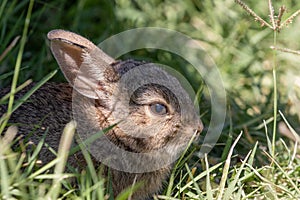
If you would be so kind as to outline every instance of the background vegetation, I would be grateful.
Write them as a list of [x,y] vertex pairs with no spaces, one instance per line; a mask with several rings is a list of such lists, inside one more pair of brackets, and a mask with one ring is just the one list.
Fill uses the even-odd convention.
[[[295,17],[290,24],[277,33],[257,21],[232,0],[192,0],[176,1],[150,0],[146,1],[138,0],[79,0],[75,1],[55,0],[49,2],[38,0],[33,5],[25,47],[22,53],[21,71],[18,77],[18,86],[30,79],[40,81],[58,67],[50,52],[46,35],[49,30],[61,28],[79,33],[97,43],[112,35],[131,28],[156,26],[177,30],[199,41],[216,63],[221,73],[227,92],[228,111],[225,125],[219,142],[208,156],[208,162],[197,157],[198,144],[194,144],[177,166],[161,195],[155,198],[194,199],[234,199],[300,199],[300,149],[292,132],[299,130],[300,104],[300,55],[271,50],[270,46],[275,45],[279,47],[298,50],[300,42],[300,17]],[[48,194],[55,182],[47,181],[45,179],[56,180],[46,171],[56,163],[38,173],[31,163],[34,157],[23,157],[24,163],[9,164],[9,159],[2,154],[0,165],[1,192],[0,198],[13,197],[19,199],[43,197]],[[9,51],[9,46],[15,38],[22,35],[30,0],[1,0],[0,6],[0,89],[11,84],[13,74],[22,40],[18,40]],[[196,91],[200,88],[201,77],[194,75],[185,61],[167,52],[159,51],[139,50],[123,56],[123,58],[135,58],[163,63],[173,67],[184,74]],[[105,190],[95,190],[104,184],[103,180],[93,180],[92,175],[76,174],[80,187],[78,188],[65,181],[62,188],[54,191],[61,198],[82,198],[91,199],[108,198]],[[247,5],[271,25],[268,1],[244,0]],[[296,0],[273,0],[275,15],[279,13],[279,8],[284,4],[288,11],[282,18],[282,22],[300,8],[300,2]],[[200,103],[204,124],[209,124],[210,101],[204,89]],[[278,104],[276,111],[277,123],[274,130],[274,95]],[[232,152],[229,149],[242,130],[243,134]],[[50,81],[65,81],[62,75],[59,71]],[[294,129],[289,129],[281,116],[284,116]],[[19,177],[12,172],[21,169],[23,174]],[[89,167],[87,174],[97,173]],[[274,82],[274,69],[276,69],[276,85]],[[276,142],[271,141],[275,132]],[[126,199],[129,192],[120,197]],[[205,171],[209,164],[211,172]],[[275,85],[278,93],[274,94]],[[279,115],[279,109],[284,115]],[[5,155],[12,155],[12,151]],[[23,154],[16,154],[22,158]],[[27,162],[28,166],[21,165]],[[10,182],[5,182],[5,178]]]

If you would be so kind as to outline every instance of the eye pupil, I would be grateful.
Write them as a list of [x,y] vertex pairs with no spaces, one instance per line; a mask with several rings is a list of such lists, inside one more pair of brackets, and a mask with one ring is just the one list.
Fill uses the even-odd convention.
[[164,110],[164,106],[160,104],[155,104],[155,111],[159,113],[160,113]]
[[151,111],[156,114],[162,115],[167,113],[167,109],[165,105],[158,103],[154,104],[153,103],[150,107]]

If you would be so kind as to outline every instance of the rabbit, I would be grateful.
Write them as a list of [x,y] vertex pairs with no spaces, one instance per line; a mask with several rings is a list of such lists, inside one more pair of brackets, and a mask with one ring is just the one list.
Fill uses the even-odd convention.
[[[57,150],[62,131],[65,125],[74,118],[77,123],[77,131],[84,135],[87,131],[111,127],[105,133],[105,137],[115,146],[128,152],[146,154],[163,148],[162,154],[166,153],[164,158],[168,158],[180,153],[194,133],[200,134],[203,129],[203,125],[188,94],[175,77],[154,64],[143,61],[129,60],[122,61],[116,60],[108,55],[86,38],[69,31],[61,30],[51,30],[47,36],[50,41],[51,50],[68,83],[46,83],[33,94],[28,101],[24,102],[10,117],[10,123],[18,123],[18,134],[25,136],[33,132],[29,139],[36,145],[48,130],[45,141],[50,147]],[[144,183],[132,195],[131,199],[146,199],[161,190],[163,183],[167,178],[172,167],[172,162],[152,171],[138,172],[123,171],[109,166],[105,168],[104,177],[109,170],[114,196],[116,196],[125,189],[139,182]],[[142,71],[150,68],[154,70],[154,76],[161,76],[164,81],[171,81],[170,87],[176,87],[178,97],[169,88],[157,83],[146,83],[134,89],[126,99],[120,88],[127,87],[135,78],[129,73],[136,69],[140,69],[141,80],[151,75]],[[68,165],[84,169],[85,163],[83,155],[79,152],[68,157]],[[40,153],[39,158],[44,164],[54,159],[55,155],[44,146]],[[122,112],[118,113],[126,101],[128,111],[126,116],[122,118]],[[155,155],[141,165],[147,167],[154,163]],[[121,85],[121,79],[129,74],[131,82]],[[184,106],[179,103],[178,96],[188,102]],[[105,146],[97,146],[95,151],[108,150]],[[10,91],[7,89],[1,89],[0,96],[3,96]],[[0,115],[5,112],[6,106],[0,105]],[[95,165],[99,167],[101,163],[97,158],[93,158]],[[17,99],[29,89],[26,89],[16,94]],[[128,161],[128,167],[133,169],[135,164]],[[183,118],[184,111],[189,117]],[[126,160],[123,156],[116,160]],[[79,143],[75,139],[74,144]]]

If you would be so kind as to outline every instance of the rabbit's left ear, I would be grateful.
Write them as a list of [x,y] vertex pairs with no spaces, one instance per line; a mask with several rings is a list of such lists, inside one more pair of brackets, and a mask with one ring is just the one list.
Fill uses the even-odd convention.
[[[117,75],[111,65],[115,60],[106,54],[99,48],[87,39],[81,36],[71,32],[62,30],[54,30],[49,32],[47,36],[50,41],[51,46],[51,50],[65,76],[68,81],[78,92],[87,97],[97,99],[102,97],[105,87],[109,87],[110,84],[106,77],[107,75],[112,76]],[[101,88],[99,85],[101,82]]]

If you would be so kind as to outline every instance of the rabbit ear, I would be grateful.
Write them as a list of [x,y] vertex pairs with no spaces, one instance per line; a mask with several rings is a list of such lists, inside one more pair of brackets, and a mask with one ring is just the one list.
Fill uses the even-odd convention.
[[85,38],[81,36],[74,33],[62,30],[54,30],[49,32],[47,36],[51,43],[51,50],[66,78],[73,87],[75,89],[80,93],[87,97],[96,99],[100,98],[101,94],[99,83],[101,82],[102,89],[106,89],[102,87],[108,81],[104,74],[108,74],[111,76],[116,75],[111,65],[115,60],[106,54],[94,44]]

